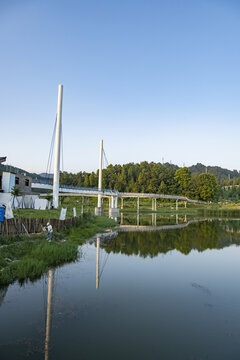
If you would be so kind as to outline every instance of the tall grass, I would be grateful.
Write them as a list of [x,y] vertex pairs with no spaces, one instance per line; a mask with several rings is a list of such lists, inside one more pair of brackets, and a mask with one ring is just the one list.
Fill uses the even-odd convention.
[[26,241],[21,244],[12,244],[1,249],[0,258],[0,264],[1,268],[0,275],[0,285],[8,284],[16,280],[21,281],[28,278],[33,280],[39,277],[51,267],[55,267],[64,263],[76,260],[78,256],[78,252],[77,245],[72,243],[73,242],[57,243],[53,242],[49,244],[45,239],[40,242]]
[[1,237],[0,242],[0,286],[9,284],[17,280],[21,282],[27,279],[33,280],[39,278],[43,273],[47,272],[50,268],[58,266],[65,263],[77,260],[78,256],[78,245],[83,243],[87,239],[99,232],[103,232],[104,229],[112,227],[116,225],[114,220],[103,217],[95,217],[88,215],[90,216],[85,216],[79,221],[77,226],[63,230],[62,232],[58,234],[58,237],[65,238],[65,241],[56,242],[52,241],[51,243],[47,242],[44,236],[31,236],[31,238],[25,236],[7,237]]

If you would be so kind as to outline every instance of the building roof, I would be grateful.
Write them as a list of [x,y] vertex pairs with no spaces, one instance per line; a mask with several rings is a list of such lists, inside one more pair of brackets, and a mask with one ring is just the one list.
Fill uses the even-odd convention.
[[6,161],[7,157],[0,157],[0,164]]

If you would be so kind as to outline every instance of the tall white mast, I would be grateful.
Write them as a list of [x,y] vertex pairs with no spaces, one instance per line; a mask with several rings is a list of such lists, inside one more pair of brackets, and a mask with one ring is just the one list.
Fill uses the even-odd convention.
[[[99,168],[99,175],[98,186],[98,190],[101,191],[102,189],[102,163],[103,147],[103,140],[101,140],[100,143],[100,151]],[[101,194],[98,194],[98,208],[101,208]]]
[[57,120],[56,131],[55,146],[55,150],[54,169],[53,190],[53,206],[54,208],[58,208],[59,191],[59,183],[60,163],[60,154],[61,138],[61,134],[62,114],[62,105],[63,89],[63,85],[59,85],[58,90],[58,99]]

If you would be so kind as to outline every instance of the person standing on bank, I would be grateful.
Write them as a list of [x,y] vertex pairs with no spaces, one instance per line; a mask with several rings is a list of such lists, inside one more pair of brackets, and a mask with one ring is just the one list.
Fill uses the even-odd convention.
[[53,230],[52,225],[48,222],[46,227],[47,233],[47,239],[50,243],[52,240]]

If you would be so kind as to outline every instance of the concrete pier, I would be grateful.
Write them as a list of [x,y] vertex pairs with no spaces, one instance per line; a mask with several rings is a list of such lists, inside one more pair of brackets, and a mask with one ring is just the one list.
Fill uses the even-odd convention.
[[98,216],[103,216],[104,214],[104,209],[101,207],[95,207],[95,215]]
[[111,206],[109,210],[109,216],[114,218],[119,216],[119,208],[117,207],[118,203],[118,197],[116,196],[111,196]]

